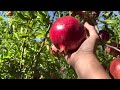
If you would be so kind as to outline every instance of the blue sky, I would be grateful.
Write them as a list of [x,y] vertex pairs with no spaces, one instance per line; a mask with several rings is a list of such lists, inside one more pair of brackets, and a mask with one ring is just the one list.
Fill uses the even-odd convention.
[[[52,19],[53,15],[53,11],[50,11],[48,12],[50,16],[50,19]],[[113,10],[114,14],[118,15],[118,11],[114,11]],[[98,26],[100,30],[100,27],[104,24],[100,24]],[[3,16],[4,19],[8,19],[7,18]],[[100,20],[103,20],[103,18],[100,18]],[[100,13],[100,17],[102,14],[103,13]],[[0,12],[1,14],[1,10]]]
[[[48,12],[51,17],[50,20],[53,16],[53,11],[50,11]],[[114,11],[114,14],[118,15],[118,11]],[[100,13],[100,17],[102,14],[103,13]],[[5,19],[8,19],[4,17],[2,17]],[[0,12],[1,14],[1,10]],[[101,19],[102,21],[102,18]]]
[[[51,11],[49,11],[49,15],[52,16],[53,16],[53,12]],[[112,11],[117,15],[118,13],[118,11]],[[101,15],[101,14],[100,13],[100,15]]]
[[[50,11],[48,12],[51,17],[50,20],[53,16],[53,11]],[[118,15],[118,11],[114,11],[113,10],[114,14]],[[103,26],[103,24],[99,24],[98,27],[101,28],[99,27]],[[101,12],[99,16],[103,15],[102,14]],[[103,18],[100,18],[100,20],[103,20]]]

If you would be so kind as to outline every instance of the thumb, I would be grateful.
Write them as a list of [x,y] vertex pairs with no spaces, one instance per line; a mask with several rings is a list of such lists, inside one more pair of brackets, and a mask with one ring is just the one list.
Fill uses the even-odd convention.
[[86,23],[85,21],[84,26],[88,32],[90,36],[90,37],[94,38],[98,38],[99,37],[96,30],[95,30],[94,26],[90,25],[87,21]]

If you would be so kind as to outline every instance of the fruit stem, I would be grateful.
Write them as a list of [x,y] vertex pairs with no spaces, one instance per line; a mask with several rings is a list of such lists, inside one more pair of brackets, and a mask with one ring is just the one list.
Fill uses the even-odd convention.
[[[102,40],[98,34],[100,42],[102,46],[103,50],[105,50],[105,46],[106,46],[104,42]],[[99,30],[97,25],[94,26],[94,27],[97,32],[99,32]]]
[[60,46],[60,53],[64,53],[65,49],[65,46],[61,45]]

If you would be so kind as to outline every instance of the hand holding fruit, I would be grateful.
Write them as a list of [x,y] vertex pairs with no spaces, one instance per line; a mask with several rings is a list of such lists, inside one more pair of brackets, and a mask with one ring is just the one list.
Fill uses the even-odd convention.
[[74,65],[76,61],[77,56],[81,55],[79,54],[85,54],[83,55],[90,54],[95,54],[96,48],[96,44],[99,39],[99,37],[96,31],[93,26],[92,26],[86,22],[85,22],[84,26],[86,27],[86,31],[87,29],[90,36],[81,44],[79,48],[76,52],[67,54],[65,57],[67,61],[70,65]]
[[[55,21],[50,30],[50,38],[53,44],[51,48],[52,53],[54,51],[56,55],[58,52],[62,54],[63,53],[64,53],[67,63],[71,65],[75,70],[79,77],[84,78],[97,78],[101,79],[103,78],[110,79],[109,75],[106,72],[102,66],[99,62],[96,56],[96,44],[99,39],[99,37],[97,31],[96,31],[94,26],[92,26],[89,22],[85,22],[84,25],[79,22],[76,18],[69,16],[65,16],[60,18],[56,21]],[[88,71],[91,72],[88,76]],[[87,35],[88,32],[88,37],[86,37]]]
[[[67,54],[66,57],[69,57],[72,52],[73,54],[72,56],[74,57],[74,54],[76,54],[78,51],[83,53],[84,52],[91,53],[95,53],[95,48],[96,42],[99,38],[99,37],[94,27],[95,26],[93,26],[86,22],[84,25],[84,27],[76,18],[69,16],[65,16],[60,18],[52,25],[52,26],[50,30],[50,38],[53,44],[51,48],[51,53],[55,55],[55,56],[60,54],[57,53],[62,53]],[[90,35],[88,39],[86,39],[86,29],[88,33],[88,35]],[[71,59],[67,59],[69,64],[72,64],[71,61]],[[72,60],[73,64],[74,62],[73,61],[75,60]],[[73,53],[74,51],[75,53]]]

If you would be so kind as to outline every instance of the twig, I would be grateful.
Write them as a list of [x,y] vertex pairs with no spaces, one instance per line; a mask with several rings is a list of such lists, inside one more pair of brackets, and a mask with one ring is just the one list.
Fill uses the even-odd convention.
[[106,46],[111,48],[119,52],[120,52],[120,49],[119,49],[116,47],[110,45],[106,45]]
[[[116,47],[109,45],[105,44],[100,37],[99,35],[100,41],[101,43],[103,48],[105,49],[105,47],[109,47],[119,52],[120,52],[120,49],[119,49]],[[96,24],[95,28],[98,29],[97,25]]]
[[51,26],[54,21],[55,16],[56,12],[55,10],[53,17],[52,16],[52,20],[51,25],[50,23],[47,29],[47,31],[44,37],[44,39],[39,51],[40,53],[42,50],[43,45],[44,46],[46,38],[49,32],[49,30]]
[[[24,40],[22,47],[22,56],[21,60],[25,59],[24,58],[24,52],[25,46],[25,42]],[[22,75],[22,67],[23,69],[22,64],[20,61],[20,71],[21,75],[20,73],[21,80],[23,78]]]
[[47,29],[47,31],[45,35],[42,43],[39,51],[36,56],[36,59],[37,57],[35,64],[35,68],[38,64],[39,58],[40,58],[40,54],[44,46],[47,35],[49,32],[49,30],[53,22],[55,17],[56,12],[55,10],[53,17],[52,16],[52,20],[51,25],[50,23]]
[[[106,46],[104,42],[102,40],[98,34],[100,42],[102,46],[103,50],[105,50],[105,46]],[[97,25],[94,26],[94,27],[99,34],[99,30]]]

